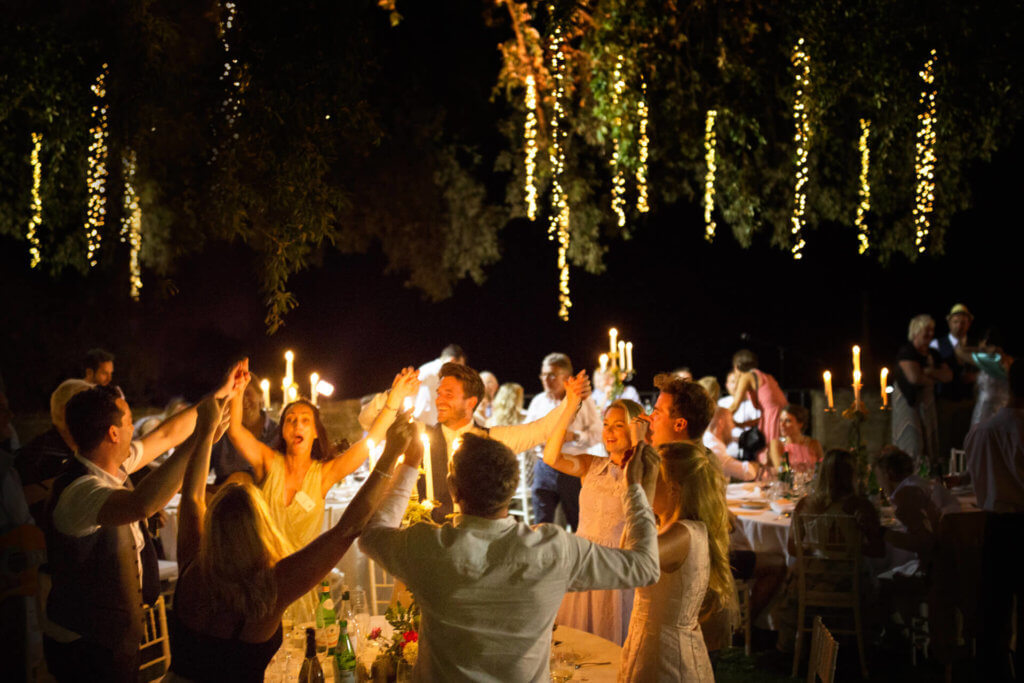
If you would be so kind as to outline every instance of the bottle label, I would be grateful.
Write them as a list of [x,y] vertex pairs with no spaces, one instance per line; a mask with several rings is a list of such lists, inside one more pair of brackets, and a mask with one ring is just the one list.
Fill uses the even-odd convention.
[[321,604],[324,609],[329,610],[334,610],[334,603],[331,597],[327,597]]
[[326,627],[325,632],[328,647],[332,647],[338,643],[340,633],[340,629],[338,623],[332,623]]

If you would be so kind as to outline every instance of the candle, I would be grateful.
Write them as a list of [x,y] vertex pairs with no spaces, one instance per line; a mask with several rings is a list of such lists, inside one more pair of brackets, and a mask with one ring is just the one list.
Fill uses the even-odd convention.
[[286,371],[285,375],[286,379],[286,385],[289,386],[293,383],[294,374],[293,373],[293,368],[294,354],[291,350],[285,351]]
[[260,387],[262,391],[263,406],[265,410],[269,410],[271,406],[270,397],[270,382],[267,378],[260,381]]
[[824,385],[828,409],[833,409],[834,404],[833,400],[832,381],[831,371],[826,370],[823,374]]
[[376,462],[374,455],[375,441],[371,438],[367,438],[365,442],[368,453],[368,466],[371,471],[374,467]]
[[333,395],[335,388],[334,386],[325,380],[322,379],[317,382],[316,387],[316,392],[320,395],[327,397],[329,397]]
[[861,378],[861,374],[860,370],[854,370],[853,375],[853,381],[854,397],[855,403],[859,403],[860,399]]
[[599,357],[600,371],[603,373],[607,371],[609,358],[608,354],[602,353]]
[[432,466],[430,448],[430,440],[428,434],[422,433],[420,437],[423,447],[423,464],[425,475],[426,493],[426,497],[429,501],[434,499],[434,486],[432,474]]
[[622,341],[618,341],[618,367],[623,370],[626,370],[625,343]]
[[296,401],[298,397],[297,393],[297,389],[296,385],[292,384],[288,387],[287,394],[289,403]]
[[633,372],[633,342],[626,342],[626,372]]
[[853,359],[853,368],[855,375],[855,379],[855,383],[859,381],[856,378],[859,374],[861,370],[860,363],[860,349],[859,345],[855,345],[852,347]]
[[618,333],[617,329],[613,327],[609,329],[610,347],[610,353],[613,357],[617,350],[617,339]]
[[889,369],[883,366],[880,373],[880,380],[882,404],[883,408],[887,407],[888,397],[887,391],[888,383],[888,377]]
[[318,373],[314,372],[310,376],[310,394],[311,400],[314,406],[318,405],[318,395],[317,386],[320,379]]

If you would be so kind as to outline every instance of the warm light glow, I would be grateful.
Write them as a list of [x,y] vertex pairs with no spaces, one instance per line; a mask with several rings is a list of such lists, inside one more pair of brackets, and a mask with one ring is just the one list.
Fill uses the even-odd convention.
[[888,377],[889,371],[887,367],[883,367],[880,372],[880,384],[882,403],[883,408],[887,406],[888,402],[888,397],[887,393],[888,385]]
[[310,374],[310,398],[314,406],[318,404],[318,398],[317,385],[320,379],[318,373],[314,372]]
[[138,301],[142,286],[141,273],[139,259],[142,238],[141,229],[141,209],[138,194],[135,185],[136,163],[136,155],[134,150],[129,149],[122,159],[124,172],[123,214],[121,232],[121,243],[128,242],[130,246],[129,264],[130,268],[130,295],[133,300]]
[[537,118],[536,114],[537,98],[535,79],[532,74],[526,77],[526,91],[525,95],[526,117],[524,128],[525,166],[525,197],[528,218],[532,221],[536,219],[537,207],[537,190],[535,182],[536,159],[538,151],[537,139]]
[[626,342],[625,347],[626,358],[625,365],[625,369],[627,373],[633,372],[633,344],[630,340],[630,342]]
[[552,170],[552,188],[551,195],[552,209],[548,228],[549,239],[558,238],[558,255],[557,266],[559,270],[559,317],[566,322],[569,318],[569,310],[572,305],[569,286],[569,272],[567,253],[570,241],[570,210],[567,198],[561,183],[565,167],[564,149],[567,132],[564,125],[565,109],[565,89],[566,69],[563,48],[564,40],[560,26],[555,26],[550,42],[550,64],[555,84],[549,153]]
[[287,393],[289,402],[293,402],[297,400],[298,396],[297,391],[297,387],[293,384],[288,387]]
[[649,152],[649,139],[647,132],[649,111],[646,100],[646,83],[641,75],[641,94],[638,104],[639,135],[638,148],[639,161],[636,175],[638,196],[637,201],[637,211],[641,213],[649,212],[647,176],[647,163]]
[[608,354],[602,353],[599,357],[599,366],[602,373],[606,372],[608,367],[609,358]]
[[918,117],[920,123],[915,150],[915,169],[917,180],[913,214],[916,228],[915,244],[919,253],[926,251],[926,242],[930,228],[930,215],[933,209],[936,159],[934,148],[935,144],[936,106],[937,89],[933,88],[934,80],[934,67],[937,57],[934,48],[919,75],[925,85],[919,101],[924,110]]
[[288,363],[290,363],[294,361],[294,355],[293,351],[289,350],[285,352],[285,358]]
[[863,254],[869,249],[869,232],[866,220],[866,215],[870,209],[870,187],[869,176],[870,160],[869,139],[871,122],[867,119],[860,119],[861,134],[858,146],[861,156],[859,183],[859,193],[860,201],[858,205],[854,223],[858,231],[859,253]]
[[37,230],[42,224],[42,206],[40,193],[41,177],[41,163],[39,157],[42,145],[42,134],[31,132],[33,147],[30,158],[33,178],[31,197],[31,215],[28,226],[26,237],[29,243],[30,267],[35,268],[41,261],[40,243]]
[[413,407],[413,401],[412,397],[406,396],[403,401],[403,411],[410,411]]
[[852,348],[853,370],[854,368],[855,377],[859,375],[861,370],[860,363],[860,354],[861,350],[859,345],[854,345]]
[[832,376],[830,371],[826,370],[823,374],[823,378],[826,397],[827,405],[828,409],[832,409],[834,406],[832,384]]
[[625,89],[625,82],[622,75],[623,57],[620,53],[617,60],[612,79],[611,102],[612,110],[615,114],[612,141],[612,153],[610,164],[613,172],[611,208],[617,217],[617,222],[620,227],[625,226],[626,220],[624,209],[625,177],[620,165],[619,140],[618,134],[622,126],[622,118],[620,114],[620,97]]
[[716,224],[713,218],[715,188],[716,158],[716,142],[715,123],[717,115],[717,110],[708,110],[706,117],[704,146],[706,167],[704,202],[704,218],[706,226],[705,237],[707,241],[712,242],[715,234]]
[[328,397],[332,396],[335,390],[334,385],[325,380],[321,379],[316,383],[316,393],[323,396]]
[[260,381],[260,387],[262,394],[263,406],[265,410],[269,410],[271,405],[270,396],[270,382],[267,378]]
[[610,351],[610,355],[614,358],[615,354],[617,354],[617,342],[618,332],[617,328],[609,328]]
[[85,228],[87,243],[87,260],[91,268],[98,263],[98,252],[102,238],[102,231],[105,221],[105,186],[107,174],[107,148],[108,128],[107,124],[106,81],[108,65],[103,63],[102,70],[91,87],[99,102],[94,105],[91,113],[92,125],[90,129],[91,141],[88,151],[87,168],[87,186],[88,198]]
[[802,236],[802,231],[806,206],[806,193],[804,189],[808,179],[808,170],[807,163],[810,140],[810,126],[808,117],[806,92],[809,87],[811,70],[809,56],[803,49],[804,39],[800,38],[794,48],[792,55],[792,63],[796,70],[796,90],[794,98],[793,113],[795,122],[796,166],[794,194],[794,206],[791,224],[792,245],[791,250],[794,259],[801,260],[803,248],[806,244]]

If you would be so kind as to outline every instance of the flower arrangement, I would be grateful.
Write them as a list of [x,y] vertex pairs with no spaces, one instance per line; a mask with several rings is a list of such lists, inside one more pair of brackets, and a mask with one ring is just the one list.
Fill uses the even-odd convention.
[[414,600],[407,609],[400,602],[394,607],[389,607],[385,613],[385,617],[394,630],[389,643],[384,638],[380,628],[373,629],[368,636],[369,640],[374,642],[382,651],[378,656],[378,662],[382,657],[386,660],[392,670],[397,669],[399,661],[404,661],[410,666],[415,666],[418,653],[418,636],[420,617],[419,610]]

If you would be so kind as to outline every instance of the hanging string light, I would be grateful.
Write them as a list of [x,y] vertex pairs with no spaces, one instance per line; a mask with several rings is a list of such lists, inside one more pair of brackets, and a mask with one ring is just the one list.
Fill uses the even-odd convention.
[[798,260],[802,258],[802,250],[806,243],[801,234],[804,223],[804,217],[806,206],[806,195],[804,187],[808,179],[807,159],[810,140],[810,129],[805,95],[810,82],[810,58],[803,49],[804,39],[800,38],[794,47],[791,61],[796,70],[796,91],[794,99],[793,112],[795,123],[795,141],[797,145],[794,202],[793,214],[791,220],[792,245],[791,250],[794,259]]
[[923,253],[926,249],[925,242],[929,234],[930,222],[929,218],[933,208],[935,185],[934,178],[936,159],[934,148],[936,137],[934,128],[936,121],[936,101],[937,89],[933,88],[934,78],[934,67],[937,56],[934,48],[919,75],[926,86],[920,97],[920,103],[923,107],[923,111],[918,117],[920,125],[917,135],[915,162],[915,168],[917,180],[916,186],[915,207],[913,212],[916,228],[915,244],[919,253]]
[[37,231],[42,222],[42,205],[40,193],[41,177],[41,170],[40,153],[42,145],[42,135],[32,131],[31,136],[33,144],[30,160],[32,168],[33,180],[31,195],[31,216],[29,222],[26,236],[29,243],[30,267],[34,268],[38,266],[41,260],[40,243]]
[[621,131],[622,119],[620,112],[620,97],[625,89],[625,81],[622,74],[622,69],[624,60],[623,56],[619,54],[613,73],[613,85],[611,93],[611,101],[612,109],[615,114],[614,123],[614,131],[612,139],[612,152],[610,163],[613,173],[611,208],[617,216],[619,227],[625,226],[626,218],[623,208],[625,204],[624,196],[625,190],[625,178],[620,164],[619,141],[618,132]]
[[136,155],[134,150],[129,149],[123,158],[124,175],[123,214],[121,220],[121,243],[129,242],[130,248],[130,294],[132,299],[137,301],[142,287],[141,273],[139,262],[139,254],[141,246],[141,211],[138,194],[135,187]]
[[225,60],[224,67],[220,80],[227,94],[222,104],[222,109],[226,117],[228,128],[232,127],[240,114],[240,103],[236,95],[241,85],[237,58],[231,56],[228,35],[232,31],[236,15],[236,6],[234,2],[224,2],[224,11],[219,24],[219,32]]
[[557,234],[558,242],[559,296],[559,317],[567,322],[572,304],[570,296],[567,252],[570,241],[570,209],[566,195],[561,183],[565,167],[564,149],[566,140],[566,131],[564,127],[565,107],[565,57],[562,49],[564,40],[560,26],[556,26],[553,31],[550,44],[550,65],[554,78],[554,89],[551,144],[549,146],[549,157],[552,168],[552,208],[549,225],[549,240]]
[[536,114],[537,100],[536,86],[533,74],[526,76],[526,91],[525,95],[526,117],[524,128],[525,156],[525,197],[528,218],[532,221],[536,219],[537,205],[537,191],[535,181],[536,159],[538,151],[537,140],[537,118]]
[[713,218],[715,190],[716,156],[716,140],[715,125],[717,114],[717,110],[709,109],[706,116],[704,144],[706,167],[704,202],[704,218],[706,226],[705,238],[708,242],[712,242],[715,234],[716,224]]
[[647,134],[648,120],[648,106],[646,100],[646,83],[641,75],[641,94],[638,104],[639,136],[639,162],[636,175],[638,195],[637,202],[637,212],[645,213],[649,211],[647,179],[647,162],[649,151],[649,139]]
[[90,268],[98,263],[98,252],[102,237],[102,231],[105,221],[105,185],[107,174],[107,109],[105,83],[108,72],[108,64],[103,64],[102,70],[91,88],[99,102],[93,106],[91,117],[93,124],[90,129],[91,141],[88,151],[87,183],[88,199],[85,227],[87,241],[87,258]]
[[866,215],[870,209],[870,189],[869,176],[870,160],[869,139],[871,123],[869,119],[860,119],[861,134],[858,145],[861,157],[861,161],[859,181],[860,185],[859,190],[860,201],[856,211],[855,224],[858,230],[859,253],[864,254],[869,247],[869,232],[866,222]]

